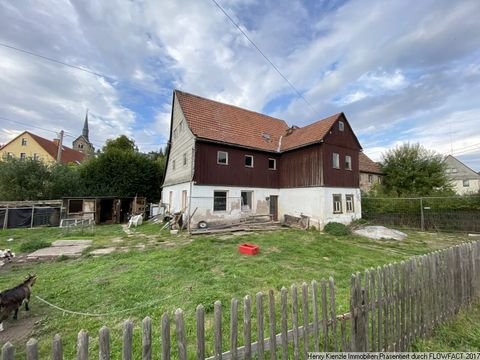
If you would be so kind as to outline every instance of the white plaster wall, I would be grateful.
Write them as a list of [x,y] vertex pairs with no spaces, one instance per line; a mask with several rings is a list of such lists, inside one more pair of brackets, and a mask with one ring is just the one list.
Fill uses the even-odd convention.
[[[356,188],[331,188],[327,187],[323,189],[323,212],[324,216],[323,219],[324,223],[322,224],[321,228],[329,222],[338,222],[348,224],[353,220],[361,218],[361,196],[360,189]],[[341,194],[342,200],[342,214],[334,214],[333,209],[333,194]],[[354,194],[354,212],[346,212],[346,199],[345,195],[349,195]]]
[[[195,142],[195,137],[189,128],[178,101],[175,96],[173,111],[172,132],[170,151],[164,183],[164,186],[186,182],[191,180],[192,174],[192,164]],[[187,157],[187,162],[184,166],[183,160],[183,156],[185,153]],[[175,159],[175,169],[173,169],[173,162]],[[177,136],[174,135],[176,130]]]
[[[170,213],[174,213],[182,210],[182,191],[187,190],[187,203],[186,205],[188,209],[188,205],[190,190],[190,182],[186,182],[184,183],[166,186],[163,187],[162,192],[162,202],[168,204],[167,210],[170,209]],[[172,201],[173,202],[169,203],[170,199],[169,196],[171,190],[172,194]]]
[[453,180],[451,181],[452,187],[455,192],[456,193],[460,195],[475,193],[478,193],[480,189],[480,181],[471,179],[469,181],[469,186],[464,188],[463,184],[463,180]]
[[[236,222],[251,215],[265,215],[269,214],[269,205],[267,198],[271,195],[278,195],[278,189],[257,188],[249,187],[234,187],[216,186],[194,185],[192,191],[191,210],[196,212],[192,218],[192,227],[196,227],[199,221],[206,221],[207,223]],[[227,191],[227,211],[213,211],[214,191]],[[253,191],[252,201],[253,205],[250,211],[241,209],[241,191]]]
[[296,188],[280,189],[279,194],[279,217],[281,221],[284,221],[284,216],[289,215],[299,217],[303,215],[310,217],[310,224],[319,228],[321,227],[322,211],[321,205],[322,199],[322,187],[309,187],[307,188]]
[[[361,218],[361,197],[359,188],[339,188],[317,187],[303,188],[280,189],[279,194],[279,215],[282,221],[285,214],[296,216],[304,215],[310,217],[310,224],[322,230],[326,223],[333,221],[348,224],[353,220]],[[333,194],[340,194],[342,198],[342,213],[338,214],[333,214]],[[346,212],[346,200],[345,195],[354,195],[354,212]]]

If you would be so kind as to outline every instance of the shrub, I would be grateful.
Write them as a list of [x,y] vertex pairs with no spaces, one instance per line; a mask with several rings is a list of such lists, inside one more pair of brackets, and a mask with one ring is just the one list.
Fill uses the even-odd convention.
[[345,236],[350,234],[350,229],[345,225],[341,223],[335,222],[331,222],[327,224],[326,224],[324,228],[325,232],[331,235],[338,236]]
[[21,253],[32,252],[39,249],[49,247],[50,243],[46,241],[42,240],[30,240],[21,244],[19,249]]

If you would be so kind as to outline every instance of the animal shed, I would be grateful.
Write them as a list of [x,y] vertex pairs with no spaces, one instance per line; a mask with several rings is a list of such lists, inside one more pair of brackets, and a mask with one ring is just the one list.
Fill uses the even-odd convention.
[[144,214],[146,201],[145,197],[125,197],[103,196],[101,197],[71,197],[63,199],[63,205],[66,210],[67,218],[74,219],[91,219],[97,224],[105,224],[124,223],[128,222],[130,215]]

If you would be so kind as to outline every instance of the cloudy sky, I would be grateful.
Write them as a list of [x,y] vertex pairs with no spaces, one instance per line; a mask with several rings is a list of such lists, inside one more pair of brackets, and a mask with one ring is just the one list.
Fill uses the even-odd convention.
[[[378,161],[385,150],[407,141],[420,143],[443,154],[453,153],[476,171],[480,169],[480,0],[405,0],[389,1],[367,0],[308,1],[286,0],[216,0],[302,94],[303,100],[247,40],[211,0],[69,0],[2,0],[0,4],[0,144],[8,141],[25,129],[51,139],[63,128],[67,145],[81,133],[85,111],[89,108],[90,138],[98,149],[108,139],[124,133],[134,139],[142,151],[157,150],[167,142],[172,92],[174,88],[272,115],[286,120],[289,124],[301,126],[341,111],[345,112],[367,155]],[[87,69],[97,75],[81,71],[13,50],[5,46],[11,46]]]

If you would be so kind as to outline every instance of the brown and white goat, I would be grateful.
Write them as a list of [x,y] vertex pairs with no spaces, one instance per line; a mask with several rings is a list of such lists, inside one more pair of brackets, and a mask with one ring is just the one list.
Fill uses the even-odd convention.
[[3,331],[3,321],[8,319],[9,315],[14,311],[14,315],[13,319],[17,320],[18,311],[22,304],[25,304],[25,310],[29,311],[28,303],[31,295],[32,287],[35,283],[37,276],[29,274],[27,278],[22,283],[15,287],[4,291],[0,293],[0,331]]

